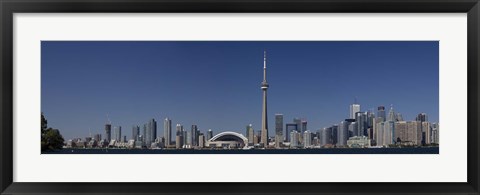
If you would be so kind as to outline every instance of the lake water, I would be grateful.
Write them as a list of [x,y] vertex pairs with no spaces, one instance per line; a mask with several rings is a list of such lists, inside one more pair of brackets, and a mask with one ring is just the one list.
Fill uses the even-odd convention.
[[191,149],[177,150],[172,149],[168,150],[152,149],[67,149],[51,152],[42,152],[42,154],[439,154],[439,147],[423,147],[421,148],[332,148],[310,149],[264,149],[242,150],[210,150],[206,149],[202,150],[195,150]]

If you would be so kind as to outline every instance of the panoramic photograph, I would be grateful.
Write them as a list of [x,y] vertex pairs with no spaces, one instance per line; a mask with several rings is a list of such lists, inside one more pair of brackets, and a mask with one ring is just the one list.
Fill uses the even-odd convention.
[[439,41],[41,41],[41,154],[247,154],[439,154]]

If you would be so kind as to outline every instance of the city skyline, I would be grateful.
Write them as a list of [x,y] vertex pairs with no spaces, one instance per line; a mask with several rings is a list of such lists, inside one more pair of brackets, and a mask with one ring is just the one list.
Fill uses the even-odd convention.
[[[330,110],[324,109],[320,115],[325,117],[320,117],[320,120],[316,120],[318,116],[310,116],[312,111],[310,110],[315,109],[315,105],[318,105],[320,108],[329,106],[325,106],[320,98],[316,103],[310,104],[308,102],[316,102],[312,101],[312,97],[307,96],[312,95],[313,97],[319,97],[319,95],[307,90],[305,92],[310,92],[310,93],[301,93],[305,91],[296,90],[295,86],[292,88],[284,88],[288,83],[282,82],[282,79],[279,79],[278,75],[275,76],[275,74],[278,74],[278,69],[275,71],[275,61],[277,64],[282,64],[282,59],[290,59],[291,62],[291,56],[283,56],[278,53],[279,45],[286,44],[279,48],[287,47],[287,46],[297,46],[292,48],[288,47],[290,50],[297,50],[300,49],[300,51],[292,53],[298,55],[305,54],[303,57],[308,58],[308,55],[301,51],[305,51],[305,44],[306,46],[314,47],[312,46],[313,43],[310,42],[286,42],[279,43],[278,42],[155,42],[155,43],[165,44],[171,47],[176,44],[186,47],[183,49],[188,48],[185,50],[190,51],[192,48],[207,47],[210,45],[217,45],[219,44],[224,46],[229,44],[238,46],[238,45],[243,46],[246,51],[250,46],[253,51],[256,51],[261,48],[261,51],[267,50],[269,55],[273,55],[271,58],[280,58],[280,59],[270,60],[269,69],[275,73],[269,74],[269,78],[278,82],[271,82],[276,84],[274,86],[278,86],[282,88],[276,88],[277,91],[269,90],[269,120],[268,123],[275,124],[275,114],[282,113],[284,116],[284,123],[292,122],[289,119],[293,119],[293,118],[306,118],[309,124],[307,129],[313,132],[324,127],[326,127],[340,123],[341,121],[350,117],[348,111],[348,107],[353,101],[348,102],[343,107],[337,105],[346,102],[348,99],[354,100],[354,96],[356,100],[357,98],[361,100],[357,102],[362,105],[361,111],[370,110],[372,107],[375,111],[378,106],[390,107],[390,104],[393,104],[395,107],[401,108],[396,110],[404,115],[403,116],[406,120],[413,120],[417,114],[426,112],[430,117],[430,121],[438,122],[438,42],[313,42],[319,45],[327,44],[324,47],[340,44],[341,46],[333,47],[333,49],[341,50],[342,49],[351,49],[352,46],[360,48],[359,45],[367,46],[367,48],[374,47],[379,52],[383,50],[380,48],[389,47],[392,47],[392,45],[403,48],[406,51],[398,53],[398,55],[418,55],[416,59],[405,60],[409,62],[403,62],[403,65],[406,65],[402,67],[415,73],[413,75],[424,75],[427,78],[419,79],[415,77],[408,77],[410,83],[405,84],[406,81],[399,80],[398,77],[394,77],[392,75],[398,75],[391,73],[389,80],[384,81],[391,83],[390,88],[382,88],[385,84],[384,82],[378,82],[378,83],[372,82],[373,83],[366,82],[364,87],[359,87],[367,92],[355,93],[358,90],[353,87],[348,87],[344,82],[337,83],[341,88],[344,88],[344,90],[351,91],[349,94],[350,97],[340,96],[338,98],[340,101],[334,101],[338,107]],[[157,111],[157,116],[148,117],[148,118],[155,118],[156,120],[162,122],[167,117],[173,121],[170,122],[170,129],[172,124],[181,124],[188,128],[190,125],[197,124],[200,130],[205,133],[208,129],[212,129],[215,132],[215,134],[222,131],[233,131],[244,134],[245,131],[245,126],[249,124],[253,124],[253,128],[257,131],[260,130],[260,123],[257,122],[261,119],[258,117],[261,114],[258,109],[260,107],[261,101],[258,94],[258,82],[261,81],[261,77],[258,79],[258,73],[253,73],[253,75],[239,74],[249,79],[242,80],[234,86],[236,86],[235,89],[241,89],[245,80],[245,88],[253,86],[250,83],[256,83],[256,86],[253,89],[246,89],[237,93],[229,94],[229,93],[233,93],[231,90],[218,89],[220,92],[227,92],[227,100],[220,97],[214,100],[220,101],[219,103],[222,104],[214,108],[221,108],[221,106],[225,106],[225,103],[222,100],[228,103],[233,100],[230,100],[228,98],[232,98],[243,103],[243,106],[239,106],[237,108],[251,108],[251,109],[247,109],[252,112],[247,112],[251,114],[249,116],[240,117],[243,120],[235,124],[232,124],[230,128],[222,128],[222,126],[226,127],[230,120],[218,120],[218,119],[224,119],[227,114],[216,114],[214,109],[206,114],[193,115],[186,117],[190,119],[182,119],[181,114],[166,114],[171,112],[167,109],[163,113],[165,113],[163,117],[158,115],[161,115],[162,111]],[[84,126],[84,128],[79,127],[77,125],[62,125],[63,121],[56,122],[58,116],[55,116],[55,113],[53,118],[50,116],[51,111],[47,105],[50,105],[51,97],[53,95],[49,93],[55,90],[48,87],[46,91],[49,94],[44,96],[44,91],[50,82],[51,85],[52,81],[48,79],[44,80],[45,76],[51,76],[51,72],[48,72],[51,67],[43,69],[46,66],[48,67],[48,63],[44,63],[44,61],[48,62],[52,60],[57,63],[62,62],[62,60],[53,59],[54,55],[59,53],[66,52],[67,54],[79,57],[78,55],[83,56],[86,53],[92,54],[90,50],[88,52],[85,49],[83,53],[80,52],[68,53],[73,51],[69,51],[69,48],[64,48],[78,46],[89,48],[88,44],[97,45],[100,44],[100,49],[103,45],[103,49],[111,48],[110,49],[114,49],[113,46],[117,45],[117,42],[115,42],[113,44],[108,42],[42,42],[42,111],[44,111],[50,125],[61,130],[64,137],[71,138],[71,137],[85,137],[86,128],[94,134],[98,133],[105,134],[101,131],[105,124],[105,122],[99,126],[95,127],[93,124],[98,124],[99,121],[102,121],[97,118],[86,121],[92,121],[94,123],[84,122],[84,124],[79,126]],[[380,100],[381,98],[368,98],[368,94],[379,94],[371,91],[376,88],[378,90],[385,92],[384,96],[389,96],[390,93],[396,94],[395,90],[404,90],[417,85],[411,85],[417,83],[420,87],[417,87],[424,90],[419,92],[417,88],[411,88],[411,90],[406,92],[414,93],[417,92],[418,94],[415,94],[416,99],[418,102],[412,101],[409,105],[408,102],[402,101],[397,98],[392,98],[392,101],[390,102],[381,101],[382,102],[375,105],[374,101],[370,99]],[[141,109],[139,111],[140,114],[131,116],[132,117],[124,116],[125,120],[123,120],[121,117],[115,116],[118,112],[113,112],[118,108],[109,110],[112,112],[108,112],[108,109],[106,113],[93,113],[93,115],[102,118],[102,115],[108,114],[113,119],[112,123],[114,127],[122,126],[123,132],[129,137],[129,127],[132,127],[133,125],[139,125],[140,126],[145,123],[147,118],[144,118],[142,120],[137,120],[137,122],[133,122],[135,118],[139,119],[142,115],[145,116],[145,113],[141,112],[144,111]],[[212,69],[210,73],[202,68],[196,69],[203,72],[202,76],[207,76],[206,78],[208,79],[208,76],[218,76],[218,74],[223,74],[224,77],[217,77],[206,83],[212,84],[212,88],[216,86],[212,81],[228,82],[230,85],[229,77],[238,78],[238,73],[229,71],[229,68],[226,68],[224,66],[218,66],[221,70]],[[297,76],[295,74],[291,77],[284,77],[298,85],[297,88],[304,89],[309,87],[317,87],[319,84],[318,83],[296,82],[296,81],[309,80],[308,78],[303,78],[303,75]],[[112,79],[112,75],[116,75],[114,73],[118,73],[118,70],[101,69],[101,73],[105,74],[93,74],[93,76],[104,76],[95,80],[109,83],[108,79]],[[412,48],[420,50],[418,47],[426,47],[433,51],[429,51],[428,57],[425,57],[425,53],[421,53],[422,55],[412,53]],[[145,46],[144,44],[150,45],[150,42],[118,43],[119,45],[126,44],[128,46],[134,46],[133,48],[137,47]],[[300,66],[298,73],[304,73],[305,76],[311,76],[307,73],[313,69],[308,66]],[[110,101],[120,101],[118,99],[125,101],[123,97],[118,97],[114,95],[115,91],[110,91],[106,89],[106,92],[110,92],[110,93],[106,93],[108,97],[108,94],[113,93],[111,97]],[[258,61],[252,64],[246,64],[244,68],[253,71],[258,72],[258,69],[251,66],[258,66]],[[213,117],[218,117],[216,124],[215,121],[213,123],[209,123],[210,120],[206,120],[207,122],[202,121],[205,118],[205,115],[213,115]],[[412,69],[412,67],[419,66],[419,64],[425,64],[425,61],[429,59],[429,66],[426,68],[424,67]],[[289,108],[293,105],[289,105],[290,102],[292,102],[299,107],[295,109],[301,111],[292,112]],[[148,89],[154,89],[156,83],[144,86],[140,86],[137,85],[135,87],[145,87],[148,92]],[[335,83],[326,82],[319,82],[331,86],[327,86],[327,90],[324,91],[329,91],[328,88],[335,88]],[[275,135],[275,128],[271,126],[268,132],[270,138]],[[80,71],[81,74],[79,75],[88,76],[90,73],[86,70]],[[158,135],[164,135],[163,128],[158,128],[157,132]],[[377,75],[378,77],[374,77],[379,79],[376,80],[385,79],[383,75],[378,73],[373,75]],[[370,81],[368,79],[361,77],[353,79],[354,82],[357,79],[361,81]],[[308,109],[305,108],[305,105],[299,104],[302,100],[306,100]],[[226,53],[226,55],[232,57],[232,52],[225,51],[222,50],[223,53]],[[146,113],[154,113],[154,108],[145,110]],[[291,70],[283,70],[284,74],[279,74],[285,76],[285,73],[292,73]],[[339,81],[346,78],[342,75],[337,76]],[[354,70],[355,67],[343,67],[343,69]],[[377,53],[374,55],[382,56],[385,55],[385,52]],[[198,113],[198,110],[184,110],[186,112],[190,111],[190,112]],[[383,68],[394,69],[399,67],[391,67],[387,65]],[[246,97],[245,98],[249,98],[247,102],[240,92],[244,92]],[[372,67],[366,66],[365,69],[370,70],[371,72],[376,73],[375,71],[370,70]],[[217,52],[222,52],[217,48],[209,48]],[[172,98],[165,98],[168,103],[173,104],[169,101],[172,101]],[[348,71],[339,71],[339,73],[345,72],[346,76],[349,76]],[[61,92],[61,88],[56,88],[57,93],[53,93],[58,95],[58,92]],[[334,90],[330,95],[334,96],[336,93],[341,94]],[[232,118],[239,115],[233,111]],[[198,122],[190,122],[195,121],[194,116],[198,116]],[[210,62],[213,63],[214,62],[215,56],[211,56],[212,58]],[[111,86],[114,90],[122,86]],[[46,59],[45,59],[43,49],[46,48]],[[92,97],[96,97],[103,94],[89,93],[96,95]],[[224,58],[221,58],[222,63],[227,63],[224,60],[227,60]],[[99,61],[102,61],[97,59],[94,60],[98,66]],[[116,68],[125,69],[130,69],[122,66]],[[411,109],[406,109],[404,112],[402,108],[404,106]],[[365,107],[362,103],[362,97],[364,102],[367,102]],[[190,84],[195,84],[196,83],[194,78]],[[170,61],[170,64],[179,64],[173,61]],[[210,68],[210,65],[205,65],[203,68]],[[428,104],[429,106],[421,106],[418,104]],[[195,101],[197,96],[195,96],[190,100]],[[49,54],[48,49],[55,50]],[[407,98],[410,97],[408,93],[404,93]],[[346,59],[338,58],[338,62]],[[70,77],[77,77],[78,75],[69,75]],[[207,102],[213,104],[218,102],[212,102],[207,100]],[[185,97],[175,96],[177,98],[181,99]],[[424,99],[429,99],[429,102],[424,102]],[[125,107],[128,107],[128,101],[125,103]],[[156,101],[146,103],[156,104]],[[287,109],[281,109],[277,107],[286,107]],[[249,57],[252,58],[252,61],[255,61],[257,58]],[[170,142],[176,139],[174,137],[171,138]],[[140,95],[138,97],[140,102],[142,99]],[[332,115],[325,115],[325,113],[332,113]],[[180,48],[179,51],[176,51],[177,53],[182,53]],[[176,75],[175,73],[179,73],[174,71],[171,74]],[[232,69],[242,70],[237,67]],[[71,129],[76,129],[76,131],[71,132]],[[411,108],[413,106],[417,108],[416,110]],[[105,118],[104,121],[110,120],[103,116]],[[333,70],[325,69],[328,72]],[[398,71],[405,74],[405,71]],[[67,50],[57,50],[63,48]],[[79,83],[69,83],[74,85]],[[324,98],[328,100],[328,95]],[[59,109],[62,110],[57,107],[52,110]],[[270,102],[274,101],[273,106]],[[359,83],[353,83],[352,86]],[[94,98],[88,100],[94,101]],[[181,105],[174,104],[175,105],[182,107]],[[421,107],[427,108],[422,110]],[[285,68],[285,64],[283,64],[283,68]],[[196,103],[204,103],[200,101]],[[397,52],[398,48],[394,49]],[[258,56],[258,51],[255,56]],[[88,90],[83,90],[83,92],[88,91]],[[156,126],[161,127],[161,124]],[[223,56],[218,54],[216,56]],[[237,57],[234,59],[241,59]],[[399,64],[392,62],[392,64]],[[158,76],[162,76],[163,74],[160,74]],[[63,75],[55,77],[62,77]],[[144,78],[137,78],[140,80]],[[157,100],[161,102],[162,99]],[[136,102],[129,102],[135,104]],[[115,121],[122,121],[115,123]],[[60,44],[60,47],[56,44]],[[55,47],[53,49],[49,47]],[[126,49],[127,48],[121,47],[121,48]],[[390,55],[394,55],[391,52]],[[370,61],[376,61],[371,59]],[[380,62],[386,63],[380,60]],[[416,63],[412,63],[417,60]],[[302,69],[308,69],[308,71]],[[252,81],[249,81],[250,77]],[[123,104],[117,104],[124,106]],[[125,114],[125,112],[119,112]],[[62,113],[56,113],[56,114],[62,114]],[[133,124],[127,124],[129,122]],[[329,76],[326,80],[328,81]],[[104,86],[100,83],[99,85]],[[98,50],[98,48],[93,48]],[[106,57],[108,62],[108,57]],[[363,70],[363,72],[368,72]],[[348,81],[353,81],[350,79]],[[436,108],[435,108],[435,103],[436,103]],[[175,113],[176,111],[174,111],[172,113]],[[277,53],[275,54],[276,49]],[[217,67],[215,64],[214,67]],[[235,97],[232,97],[233,94]],[[287,96],[288,98],[283,97]]]

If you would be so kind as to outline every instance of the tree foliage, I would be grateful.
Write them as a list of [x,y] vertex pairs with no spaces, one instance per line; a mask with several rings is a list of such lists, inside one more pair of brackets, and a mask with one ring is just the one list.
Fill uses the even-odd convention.
[[63,147],[64,143],[64,139],[59,130],[58,129],[48,128],[48,123],[42,112],[41,117],[41,150],[44,151],[61,149]]

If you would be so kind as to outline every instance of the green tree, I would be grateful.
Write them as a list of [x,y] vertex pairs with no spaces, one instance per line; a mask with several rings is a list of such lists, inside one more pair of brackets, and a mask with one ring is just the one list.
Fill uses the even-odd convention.
[[63,147],[64,143],[64,139],[59,130],[58,129],[48,128],[48,123],[42,112],[41,117],[41,149],[42,151],[53,150],[61,149]]

